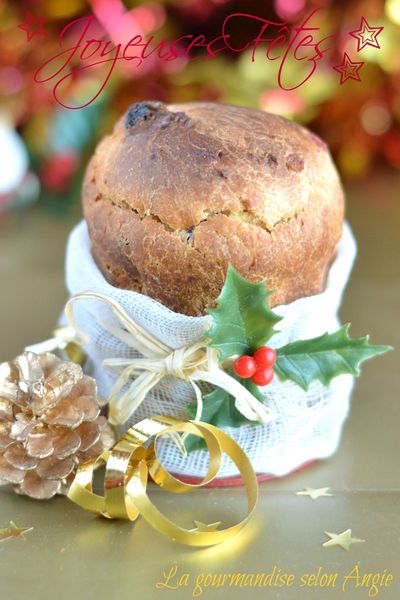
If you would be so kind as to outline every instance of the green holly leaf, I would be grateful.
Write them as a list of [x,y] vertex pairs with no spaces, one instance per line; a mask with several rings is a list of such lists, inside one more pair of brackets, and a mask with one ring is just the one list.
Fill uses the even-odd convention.
[[205,335],[211,339],[210,346],[218,350],[221,362],[234,355],[241,355],[254,352],[260,346],[264,345],[276,331],[273,326],[282,319],[269,308],[268,298],[273,293],[266,289],[265,280],[258,283],[252,283],[240,276],[233,267],[229,266],[224,286],[217,300],[217,308],[208,309],[208,313],[213,317],[213,323]]
[[343,374],[359,375],[360,371],[359,367],[362,362],[373,357],[388,351],[392,347],[384,345],[370,345],[368,336],[356,339],[349,338],[348,332],[350,324],[346,324],[337,331],[331,334],[326,333],[318,337],[306,340],[299,340],[277,349],[277,361],[274,367],[274,371],[282,381],[289,380],[293,381],[306,391],[313,380],[318,380],[327,386],[335,376]]
[[[203,408],[200,420],[220,428],[229,427],[238,427],[244,424],[250,424],[255,425],[256,423],[247,419],[235,408],[235,399],[227,392],[220,388],[215,388],[214,390],[203,397]],[[201,437],[191,434],[186,438],[185,443],[186,450],[189,452],[200,449],[206,448],[206,443]],[[254,395],[259,401],[264,403],[265,399],[260,392],[258,387],[249,380],[240,379],[230,370],[229,374],[236,379]],[[196,413],[196,403],[187,406],[192,419]]]

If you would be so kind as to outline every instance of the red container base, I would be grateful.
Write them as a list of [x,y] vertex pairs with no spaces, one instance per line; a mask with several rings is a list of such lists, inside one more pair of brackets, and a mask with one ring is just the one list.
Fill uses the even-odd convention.
[[[204,487],[226,487],[241,486],[243,482],[240,476],[236,476],[236,477],[218,478],[215,479]],[[176,478],[185,483],[193,485],[198,484],[202,481],[201,478],[192,477],[188,476],[181,476],[177,474],[173,474]],[[269,474],[260,474],[256,476],[259,483],[280,478],[280,477]],[[312,464],[313,464],[317,461],[312,460],[305,463],[290,473],[288,473],[285,477],[303,470]]]

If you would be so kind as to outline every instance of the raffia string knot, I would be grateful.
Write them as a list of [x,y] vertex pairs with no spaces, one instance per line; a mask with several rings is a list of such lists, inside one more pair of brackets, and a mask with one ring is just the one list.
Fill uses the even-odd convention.
[[80,343],[85,344],[90,341],[75,321],[72,306],[77,300],[90,299],[98,300],[108,305],[118,320],[118,324],[104,320],[95,314],[96,319],[105,330],[135,351],[136,356],[110,358],[103,361],[102,366],[116,371],[118,376],[109,398],[109,420],[114,425],[120,425],[126,422],[141,404],[150,390],[165,376],[174,376],[191,384],[195,394],[197,405],[195,421],[200,420],[203,407],[201,390],[196,382],[203,381],[224,389],[235,398],[235,406],[247,419],[266,423],[273,418],[268,408],[260,402],[239,382],[221,368],[216,351],[209,347],[207,338],[202,338],[193,344],[176,349],[167,346],[138,324],[116,301],[101,294],[92,292],[83,292],[73,296],[66,304],[65,311],[69,324],[76,332]]
[[174,376],[178,378],[186,380],[190,378],[190,376],[194,370],[206,362],[206,357],[205,353],[201,351],[201,349],[191,346],[186,346],[173,351],[163,359],[164,370],[161,372],[165,375]]

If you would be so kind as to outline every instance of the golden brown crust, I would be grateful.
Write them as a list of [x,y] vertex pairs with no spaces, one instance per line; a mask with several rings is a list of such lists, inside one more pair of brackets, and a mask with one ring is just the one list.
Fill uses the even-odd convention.
[[115,286],[140,291],[176,311],[191,315],[202,315],[206,307],[213,304],[222,287],[227,267],[230,262],[243,276],[256,281],[266,276],[268,287],[276,290],[270,300],[273,306],[321,292],[342,231],[344,200],[338,176],[326,146],[316,136],[300,126],[275,115],[239,107],[200,103],[167,106],[159,103],[142,103],[131,106],[130,111],[117,123],[113,133],[100,143],[88,166],[83,187],[83,205],[91,239],[94,258],[107,280]]

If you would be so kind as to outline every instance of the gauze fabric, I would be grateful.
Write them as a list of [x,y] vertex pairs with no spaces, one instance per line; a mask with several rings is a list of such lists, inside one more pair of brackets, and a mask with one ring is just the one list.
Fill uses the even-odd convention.
[[[310,460],[328,457],[334,453],[339,443],[342,427],[348,413],[353,381],[353,376],[343,375],[334,379],[328,388],[314,381],[307,392],[291,381],[281,382],[276,376],[270,385],[260,389],[276,418],[269,424],[252,424],[223,428],[246,452],[257,474],[284,475]],[[169,346],[175,349],[193,343],[203,336],[210,323],[210,317],[192,317],[174,312],[152,299],[137,292],[116,288],[108,283],[94,262],[86,222],[82,221],[71,232],[68,243],[66,261],[66,281],[70,295],[85,291],[98,292],[115,300],[143,327]],[[336,330],[340,326],[337,314],[356,254],[356,244],[349,225],[345,223],[336,258],[330,268],[325,292],[272,309],[283,318],[276,326],[280,331],[267,343],[274,348],[296,340],[309,338]],[[85,349],[89,357],[87,371],[96,378],[100,395],[107,398],[117,377],[116,373],[102,367],[102,361],[107,358],[138,356],[133,350],[104,330],[97,320],[115,320],[109,308],[98,301],[85,299],[75,303],[74,312],[77,322],[91,340]],[[153,415],[166,415],[184,419],[190,418],[186,406],[195,399],[190,384],[172,377],[165,377],[149,394],[128,422],[121,428],[121,432],[134,423]],[[178,448],[170,439],[160,444],[159,455],[164,466],[173,473],[189,476],[203,476],[207,470],[208,452],[200,449],[183,458]],[[229,459],[224,460],[219,477],[236,477],[237,471]]]

